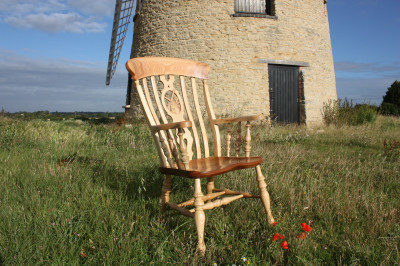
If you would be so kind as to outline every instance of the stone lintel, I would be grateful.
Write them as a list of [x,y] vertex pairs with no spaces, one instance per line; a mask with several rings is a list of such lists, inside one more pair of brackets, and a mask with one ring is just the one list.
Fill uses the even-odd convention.
[[304,67],[308,67],[311,65],[307,62],[299,61],[283,60],[279,60],[265,59],[258,59],[258,63],[274,64],[281,65],[288,65]]

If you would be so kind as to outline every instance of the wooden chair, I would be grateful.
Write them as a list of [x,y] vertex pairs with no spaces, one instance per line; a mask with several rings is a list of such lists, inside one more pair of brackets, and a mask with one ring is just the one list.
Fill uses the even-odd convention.
[[[142,106],[157,146],[161,165],[159,168],[160,172],[166,175],[163,183],[161,201],[163,211],[168,207],[178,211],[182,214],[195,219],[198,237],[197,251],[204,255],[205,250],[204,235],[205,216],[204,211],[228,204],[240,198],[260,198],[266,212],[268,223],[273,225],[274,221],[270,208],[270,199],[265,180],[260,167],[262,157],[250,157],[251,146],[250,121],[265,119],[264,115],[259,115],[231,118],[216,119],[211,103],[207,83],[209,68],[207,64],[184,59],[157,57],[143,57],[141,58],[133,58],[126,63],[126,67],[135,83]],[[214,188],[214,180],[215,176],[235,170],[241,169],[255,167],[260,196],[253,195],[246,192],[233,191],[225,188],[220,189]],[[179,204],[170,202],[171,180],[171,175],[194,179],[194,198]],[[227,125],[225,142],[226,146],[224,150],[227,156],[222,156],[220,129],[223,124]],[[231,156],[232,123],[238,123],[234,151],[234,156]],[[201,178],[207,178],[207,194],[203,195],[201,187]],[[207,139],[211,131],[207,131],[205,121],[209,124],[211,128],[213,139]],[[246,122],[244,140],[241,133],[242,122]],[[238,157],[243,141],[245,157]],[[213,154],[211,155],[209,145],[213,146]],[[208,118],[203,118],[203,113],[207,113]],[[186,207],[195,205],[191,210]],[[201,101],[200,93],[205,101]],[[230,196],[221,198],[226,195]]]

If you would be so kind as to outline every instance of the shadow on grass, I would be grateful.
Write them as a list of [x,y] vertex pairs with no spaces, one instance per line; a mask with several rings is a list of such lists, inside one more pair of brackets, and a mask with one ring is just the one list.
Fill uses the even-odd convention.
[[76,152],[67,156],[63,156],[58,162],[60,165],[69,166],[74,165],[74,167],[88,167],[92,175],[92,179],[93,183],[100,183],[104,184],[113,190],[124,194],[130,200],[136,199],[140,197],[150,199],[160,197],[163,180],[163,176],[158,171],[158,167],[154,166],[138,165],[127,170],[126,169],[122,169],[117,165],[108,163],[104,160],[97,159],[85,156],[79,156]]

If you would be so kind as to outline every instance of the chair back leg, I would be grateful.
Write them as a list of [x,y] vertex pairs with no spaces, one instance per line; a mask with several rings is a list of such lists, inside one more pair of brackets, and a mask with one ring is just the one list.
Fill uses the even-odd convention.
[[171,183],[172,185],[171,177],[170,175],[166,175],[163,183],[161,199],[161,209],[163,214],[166,210],[167,204],[169,201],[169,196],[171,192]]
[[208,177],[207,180],[207,193],[208,195],[213,193],[213,191],[215,188],[214,183],[215,177]]

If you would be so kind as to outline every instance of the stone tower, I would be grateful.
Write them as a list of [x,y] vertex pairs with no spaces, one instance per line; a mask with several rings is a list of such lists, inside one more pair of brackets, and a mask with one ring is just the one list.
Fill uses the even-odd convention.
[[[324,102],[337,97],[326,0],[151,0],[142,0],[134,18],[134,33],[131,57],[152,56],[161,56],[185,58],[203,62],[211,66],[209,85],[216,114],[223,115],[245,115],[261,113],[268,114],[271,118],[284,123],[305,123],[310,126],[322,123],[322,115],[321,110]],[[136,117],[139,109],[137,101],[136,91],[129,83],[128,87],[126,113],[128,117]]]

